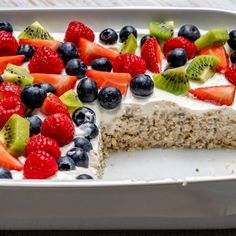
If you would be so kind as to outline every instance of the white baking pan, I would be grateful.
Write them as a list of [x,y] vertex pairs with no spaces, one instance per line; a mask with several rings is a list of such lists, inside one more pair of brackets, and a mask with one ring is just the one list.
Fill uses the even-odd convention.
[[[205,228],[227,228],[236,226],[236,158],[236,151],[217,150],[213,151],[201,150],[162,150],[154,149],[140,152],[114,154],[108,161],[103,180],[89,181],[28,181],[6,180],[0,181],[0,229],[140,229]],[[176,8],[147,8],[82,9],[12,10],[0,10],[0,18],[11,22],[16,30],[20,31],[27,25],[35,20],[39,21],[48,28],[50,32],[65,32],[69,20],[79,20],[87,24],[98,32],[107,27],[118,29],[127,24],[133,25],[139,29],[146,28],[150,20],[174,20],[176,27],[188,23],[196,24],[200,28],[206,30],[217,27],[223,27],[231,30],[236,28],[236,13],[227,11],[204,9]]]

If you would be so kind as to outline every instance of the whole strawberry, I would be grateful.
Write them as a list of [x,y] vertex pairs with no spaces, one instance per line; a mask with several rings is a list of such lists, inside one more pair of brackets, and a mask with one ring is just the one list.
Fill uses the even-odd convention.
[[228,81],[234,85],[236,85],[236,64],[232,64],[231,66],[226,69],[225,76]]
[[60,74],[62,71],[64,67],[63,61],[62,60],[57,52],[52,50],[51,48],[45,46],[43,47],[38,48],[36,52],[30,61],[28,66],[30,73],[41,73],[56,74]]
[[19,45],[15,38],[12,34],[12,33],[4,31],[0,31],[0,56],[7,56],[16,55],[16,52]]
[[46,117],[46,118],[43,122],[41,128],[41,134],[52,138],[56,140],[60,147],[70,143],[73,140],[75,131],[73,123],[71,119],[66,115],[62,113],[57,113]]
[[0,92],[10,92],[18,96],[20,96],[21,92],[21,88],[17,85],[11,82],[5,82],[5,81],[1,83],[0,86]]

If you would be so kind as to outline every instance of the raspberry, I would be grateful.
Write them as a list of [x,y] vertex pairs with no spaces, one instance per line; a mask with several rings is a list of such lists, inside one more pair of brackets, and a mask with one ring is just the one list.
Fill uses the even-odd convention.
[[163,52],[166,58],[167,58],[169,51],[176,48],[183,48],[185,51],[187,55],[188,59],[191,59],[195,57],[197,50],[197,49],[194,43],[193,43],[189,40],[181,36],[178,37],[172,38],[171,38],[164,44],[163,48]]
[[44,46],[37,49],[36,52],[30,61],[28,67],[30,72],[33,73],[41,73],[56,74],[60,74],[62,71],[64,67],[63,61],[61,59],[59,54],[48,47]]
[[0,92],[11,92],[16,95],[19,96],[20,96],[21,92],[21,88],[17,85],[11,82],[2,82],[0,85]]
[[72,42],[73,43],[77,46],[78,45],[78,41],[80,37],[88,40],[93,42],[95,37],[94,32],[88,27],[82,23],[77,21],[73,21],[71,22],[70,22],[66,31],[65,37],[64,41],[68,42]]
[[113,72],[129,73],[133,76],[138,75],[136,74],[141,74],[145,73],[146,69],[146,64],[143,58],[140,57],[132,54],[123,54],[115,58],[112,64],[113,64]]
[[23,173],[25,178],[30,179],[45,179],[55,174],[58,170],[58,166],[55,159],[51,155],[44,151],[38,151],[31,153],[27,158],[24,165]]
[[44,136],[40,134],[32,137],[30,139],[26,147],[25,151],[25,155],[26,157],[32,153],[36,151],[40,150],[44,151],[48,153],[56,159],[60,157],[61,155],[60,149],[57,143],[54,139],[47,137]]
[[41,133],[46,136],[50,137],[56,140],[60,147],[70,143],[72,140],[74,136],[74,126],[72,120],[66,115],[61,113],[57,113],[47,117],[46,118],[43,122],[41,128]]
[[225,76],[228,81],[234,85],[236,85],[236,64],[232,64],[231,66],[226,69]]
[[0,31],[0,56],[7,56],[16,55],[16,52],[19,45],[18,44],[18,43],[12,34],[12,33],[4,31]]

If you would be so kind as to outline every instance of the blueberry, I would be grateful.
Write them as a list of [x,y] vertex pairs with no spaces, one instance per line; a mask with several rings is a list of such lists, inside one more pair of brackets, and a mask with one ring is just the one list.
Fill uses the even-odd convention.
[[155,37],[148,34],[146,35],[145,35],[141,38],[140,43],[140,47],[142,47],[144,43],[145,43],[147,39]]
[[85,76],[87,70],[87,66],[84,63],[84,62],[78,59],[72,59],[70,60],[69,60],[65,67],[66,73],[69,75],[77,76],[80,78],[86,77]]
[[140,96],[145,97],[151,95],[153,93],[154,85],[153,81],[149,75],[144,74],[141,74],[137,75],[132,79],[130,84],[130,88],[133,94],[137,95],[135,96]]
[[41,107],[47,95],[46,91],[38,84],[29,84],[31,85],[26,85],[23,89],[21,93],[21,99],[24,104],[30,108],[36,108]]
[[179,67],[185,65],[187,61],[187,56],[185,50],[181,48],[176,48],[172,50],[168,53],[167,60],[170,65],[171,66],[175,68],[175,67]]
[[45,93],[51,93],[56,94],[56,89],[50,84],[46,82],[41,83],[39,84],[41,87],[42,88],[47,92]]
[[234,30],[230,32],[229,35],[229,40],[227,41],[231,49],[236,50],[236,30]]
[[17,49],[17,55],[25,55],[25,57],[24,61],[29,61],[33,56],[35,52],[35,48],[29,44],[24,44],[20,45]]
[[81,80],[80,80],[77,86],[77,92],[79,99],[83,102],[92,102],[96,100],[98,96],[98,90],[97,83],[93,80],[89,78],[85,78]]
[[105,71],[110,72],[112,69],[112,65],[111,63],[107,58],[103,57],[104,58],[99,58],[92,61],[91,65],[92,69],[100,71]]
[[0,179],[12,179],[12,174],[11,174],[10,170],[6,169],[8,168],[0,167]]
[[34,115],[30,115],[25,118],[30,122],[30,136],[35,135],[40,133],[40,127],[41,129],[42,120],[38,117],[40,116]]
[[91,176],[87,174],[82,174],[78,176],[77,175],[76,179],[85,180],[89,179],[93,179],[92,176]]
[[119,89],[118,89],[114,87],[106,87],[100,90],[102,91],[99,92],[98,99],[99,103],[103,108],[107,109],[111,109],[115,108],[120,104],[122,99],[122,95]]
[[75,146],[82,149],[83,151],[88,152],[93,149],[91,142],[87,139],[82,137],[77,137],[73,140],[75,145]]
[[76,58],[78,58],[78,53],[77,48],[74,43],[70,42],[65,42],[63,43],[58,47],[57,51],[60,55],[65,64],[71,59]]
[[116,31],[115,31],[112,29],[110,28],[106,28],[108,29],[104,29],[99,35],[99,38],[101,42],[101,43],[109,45],[115,44],[116,43],[118,39],[118,35],[117,35]]
[[201,37],[199,29],[194,25],[190,24],[186,24],[182,26],[181,26],[180,30],[179,28],[178,36],[181,36],[190,40],[190,41],[194,41]]
[[75,164],[74,160],[70,157],[66,156],[62,156],[64,157],[61,157],[57,159],[58,169],[61,171],[65,171],[74,170],[75,168]]
[[95,112],[91,109],[87,107],[83,106],[84,107],[81,107],[75,110],[72,115],[72,118],[75,124],[78,126],[87,121],[92,122],[94,123],[96,118]]
[[235,51],[234,50],[230,56],[230,59],[232,64],[236,63],[236,50]]
[[95,124],[91,122],[86,122],[82,123],[79,127],[79,136],[82,137],[89,139],[89,140],[95,138],[98,134],[99,132],[97,127],[96,124]]
[[5,21],[0,21],[0,32],[2,30],[12,33],[13,31],[13,27],[12,26],[9,22]]
[[131,33],[137,38],[137,30],[132,26],[131,26],[127,25],[129,26],[124,26],[121,30],[119,34],[120,42],[124,42],[128,37]]
[[87,153],[80,148],[75,147],[71,149],[67,152],[66,156],[70,157],[74,162],[76,166],[87,168],[88,168],[89,161]]

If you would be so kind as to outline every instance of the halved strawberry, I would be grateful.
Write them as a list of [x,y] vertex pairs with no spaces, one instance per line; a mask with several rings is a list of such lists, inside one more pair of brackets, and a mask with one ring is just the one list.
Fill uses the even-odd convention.
[[78,49],[80,56],[80,58],[85,64],[90,65],[93,60],[98,58],[105,57],[112,61],[119,55],[119,53],[111,49],[105,48],[98,44],[90,41],[83,38],[79,38]]
[[46,82],[54,86],[55,87],[57,96],[59,96],[66,92],[74,87],[77,80],[77,77],[75,76],[62,75],[54,74],[34,73],[30,74],[34,77],[34,83],[39,83]]
[[25,57],[24,55],[18,55],[14,56],[6,56],[0,57],[0,74],[3,74],[4,71],[9,63],[15,65],[22,65],[23,62]]
[[225,105],[229,106],[233,104],[235,93],[235,86],[231,85],[225,85],[221,86],[218,86],[202,87],[195,89],[190,89],[188,92],[196,97],[201,100],[207,101],[218,105]]
[[199,52],[200,55],[213,55],[218,57],[219,59],[219,63],[216,69],[217,72],[221,73],[225,73],[226,70],[229,65],[229,57],[223,45],[221,46],[213,46],[215,47],[201,49]]
[[25,44],[29,44],[35,47],[36,48],[46,46],[50,48],[55,51],[56,51],[58,47],[62,44],[62,42],[54,40],[47,40],[31,39],[20,39],[19,42],[20,45]]

